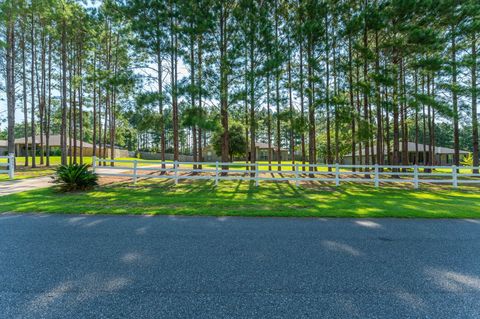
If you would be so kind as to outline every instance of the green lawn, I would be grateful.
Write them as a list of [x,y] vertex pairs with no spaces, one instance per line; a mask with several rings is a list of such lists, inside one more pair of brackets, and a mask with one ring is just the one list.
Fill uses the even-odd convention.
[[[44,176],[53,174],[56,166],[60,165],[61,161],[61,156],[50,156],[50,163],[51,167],[48,167],[40,165],[40,158],[37,156],[36,163],[38,167],[34,169],[30,167],[25,167],[25,157],[16,157],[17,168],[15,171],[15,180]],[[8,174],[0,174],[0,182],[9,180]],[[84,157],[84,163],[91,165],[92,161],[92,157]],[[121,167],[122,166],[128,167],[132,167],[134,164],[126,163],[122,163]],[[136,158],[117,158],[123,160],[133,160]],[[5,163],[7,162],[7,159],[0,159],[0,162]],[[29,158],[29,163],[31,166],[31,158]],[[147,164],[141,164],[144,165],[149,165]],[[120,166],[119,164],[116,166]]]
[[24,212],[104,214],[140,214],[242,216],[286,216],[309,217],[395,217],[408,218],[412,217],[433,218],[480,218],[480,190],[473,188],[462,190],[431,189],[419,190],[392,188],[377,189],[367,186],[344,185],[338,188],[318,185],[298,188],[288,183],[263,183],[259,188],[248,182],[222,181],[217,188],[211,182],[195,181],[191,183],[183,182],[176,186],[171,181],[145,180],[134,186],[130,183],[106,186],[84,193],[76,193],[70,194],[58,193],[53,189],[42,189],[1,197],[0,204],[0,212]]
[[[54,169],[52,168],[48,168],[44,167],[36,168],[35,169],[29,168],[20,167],[15,171],[15,175],[14,179],[17,180],[31,178],[50,175],[54,173]],[[10,179],[9,178],[8,174],[0,174],[0,182],[3,181],[7,181]]]

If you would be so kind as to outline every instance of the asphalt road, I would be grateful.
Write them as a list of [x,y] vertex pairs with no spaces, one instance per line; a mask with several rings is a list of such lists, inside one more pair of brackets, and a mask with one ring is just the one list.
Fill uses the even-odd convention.
[[232,218],[99,216],[95,217],[56,215],[0,215],[0,318],[435,318],[480,318],[480,221],[476,220],[315,219]]

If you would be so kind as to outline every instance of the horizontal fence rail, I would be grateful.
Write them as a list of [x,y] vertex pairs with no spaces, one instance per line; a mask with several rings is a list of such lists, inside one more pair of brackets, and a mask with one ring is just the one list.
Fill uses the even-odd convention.
[[0,156],[0,174],[7,174],[9,175],[9,179],[12,180],[14,179],[15,163],[15,159],[14,154],[11,154],[7,156]]
[[338,186],[342,183],[348,182],[355,183],[370,183],[379,188],[381,183],[408,183],[417,188],[422,184],[449,184],[456,189],[459,185],[474,184],[480,185],[480,167],[460,166],[445,166],[361,165],[321,164],[285,163],[233,163],[211,162],[181,162],[175,161],[169,162],[137,160],[121,160],[101,159],[94,157],[92,163],[93,171],[101,176],[122,177],[131,178],[135,184],[139,178],[173,179],[176,185],[180,180],[213,180],[216,186],[222,180],[254,181],[257,186],[263,181],[293,181],[298,187],[301,182],[329,182]]

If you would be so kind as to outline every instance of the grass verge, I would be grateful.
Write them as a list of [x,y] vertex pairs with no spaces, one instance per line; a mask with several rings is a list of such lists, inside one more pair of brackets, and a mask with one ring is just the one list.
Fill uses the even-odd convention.
[[373,187],[349,184],[337,188],[329,186],[302,187],[298,188],[288,183],[263,183],[259,188],[248,182],[222,181],[217,188],[211,182],[195,181],[190,183],[182,182],[176,186],[170,181],[144,180],[134,186],[130,183],[105,186],[83,193],[58,193],[52,188],[31,191],[0,197],[0,212],[33,213],[126,214],[200,215],[223,216],[335,217],[388,217],[411,218],[480,218],[480,190],[473,188],[461,190],[430,189],[417,190],[388,187],[377,189]]

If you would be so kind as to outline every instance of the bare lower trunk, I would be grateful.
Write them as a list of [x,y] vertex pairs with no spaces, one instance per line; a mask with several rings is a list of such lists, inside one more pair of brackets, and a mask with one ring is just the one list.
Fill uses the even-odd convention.
[[[477,55],[476,38],[475,33],[472,40],[471,56],[472,54],[473,62],[471,68],[471,92],[472,97],[471,101],[472,113],[472,129],[473,151],[473,166],[478,168],[479,164],[479,143],[478,126],[477,103]],[[478,173],[480,169],[476,168],[472,173]]]
[[12,18],[7,20],[6,40],[7,44],[6,49],[6,82],[7,104],[7,123],[8,153],[11,154],[15,153],[15,138],[14,134],[15,118],[15,70],[14,66],[15,58],[15,35],[14,22]]

